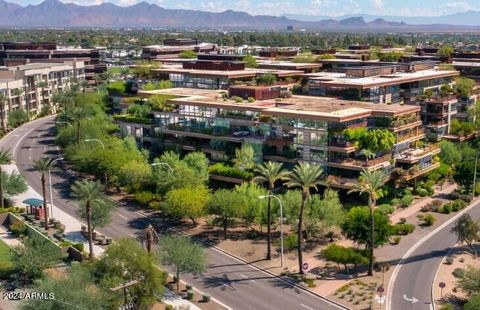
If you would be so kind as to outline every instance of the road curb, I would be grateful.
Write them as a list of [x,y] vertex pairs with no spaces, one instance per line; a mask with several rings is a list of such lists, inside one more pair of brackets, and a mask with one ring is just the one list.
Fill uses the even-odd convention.
[[274,278],[276,278],[289,284],[304,291],[321,299],[325,301],[342,309],[351,310],[351,309],[337,302],[319,294],[311,291],[304,287],[283,276],[279,276],[252,263],[250,263],[241,258],[226,251],[214,245],[213,248],[222,253],[246,264],[260,271],[268,274]]
[[[304,287],[294,282],[289,279],[282,276],[279,276],[252,263],[250,263],[241,258],[222,249],[216,246],[210,246],[210,247],[223,254],[231,258],[241,262],[252,267],[253,268],[270,276],[291,285],[296,288],[300,289],[305,292],[317,297],[330,304],[346,310],[351,310],[351,309],[337,302],[319,294],[311,291]],[[183,235],[190,237],[192,236],[184,232],[178,230],[174,228],[169,228],[172,230]],[[147,218],[149,217],[138,210],[137,213]],[[117,200],[111,199],[115,202]]]
[[[449,225],[459,217],[464,214],[468,212],[479,205],[480,198],[478,197],[472,201],[471,204],[446,221],[429,233],[423,237],[408,250],[402,257],[396,265],[388,284],[387,296],[386,305],[386,310],[391,310],[391,297],[393,290],[393,285],[395,281],[400,268],[412,253],[424,243],[436,234],[442,230]],[[432,299],[430,304],[434,305],[434,300]],[[433,289],[431,287],[431,297],[433,297],[432,292]]]

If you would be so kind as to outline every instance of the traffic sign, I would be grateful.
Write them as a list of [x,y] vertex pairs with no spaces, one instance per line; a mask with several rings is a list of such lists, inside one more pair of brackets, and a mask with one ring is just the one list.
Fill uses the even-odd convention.
[[309,266],[308,263],[307,264],[306,262],[302,264],[302,270],[305,271],[307,270]]
[[445,282],[440,282],[439,285],[439,287],[443,289],[443,288],[447,287],[446,286]]
[[383,286],[379,286],[377,289],[377,290],[379,293],[383,293],[384,291],[384,290]]

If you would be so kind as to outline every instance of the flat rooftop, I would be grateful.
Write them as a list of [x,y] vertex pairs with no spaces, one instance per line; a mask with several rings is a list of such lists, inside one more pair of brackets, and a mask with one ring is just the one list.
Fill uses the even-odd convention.
[[357,88],[362,89],[383,86],[388,86],[417,81],[427,80],[436,78],[457,76],[460,74],[458,71],[446,70],[429,69],[413,72],[397,72],[392,74],[364,77],[347,77],[346,73],[326,72],[321,72],[308,74],[304,74],[312,81],[314,81],[323,86],[330,87],[334,87]]
[[391,105],[366,103],[357,101],[340,100],[335,98],[303,96],[293,96],[290,98],[283,98],[268,100],[257,100],[253,102],[244,102],[238,103],[231,99],[224,100],[220,91],[202,90],[186,88],[173,88],[146,92],[142,91],[141,95],[161,94],[176,95],[180,97],[169,100],[170,102],[179,105],[189,105],[237,110],[260,112],[267,115],[327,121],[344,122],[373,115],[394,117],[418,112],[421,108],[419,106],[392,104]]
[[165,66],[159,69],[151,70],[158,73],[171,74],[185,74],[193,76],[202,77],[221,77],[230,79],[233,78],[251,78],[255,77],[260,74],[266,74],[268,73],[273,74],[279,77],[299,76],[304,75],[304,72],[300,70],[286,70],[264,69],[260,69],[256,68],[254,69],[234,70],[230,71],[214,70],[185,69],[180,66],[173,65],[171,66]]
[[323,64],[319,63],[299,63],[283,61],[276,61],[261,60],[257,61],[257,65],[258,64],[260,68],[286,68],[294,70],[309,69],[321,68]]

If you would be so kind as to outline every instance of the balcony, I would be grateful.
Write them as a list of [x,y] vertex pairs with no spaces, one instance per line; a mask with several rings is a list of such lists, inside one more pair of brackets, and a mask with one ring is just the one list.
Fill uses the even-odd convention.
[[241,142],[253,139],[263,141],[267,139],[267,135],[257,135],[252,133],[248,131],[233,131],[227,128],[222,128],[222,130],[214,130],[213,128],[205,127],[196,127],[184,126],[180,124],[170,124],[165,127],[160,127],[160,131],[163,133],[172,134],[197,138],[204,139],[214,139],[227,141],[234,142]]
[[401,136],[397,136],[397,143],[399,143],[407,141],[413,141],[421,139],[425,137],[425,132],[423,128],[422,129],[418,129],[411,132],[407,134]]
[[328,175],[326,179],[326,182],[329,186],[342,189],[353,189],[358,183],[358,179],[348,178],[332,175]]
[[368,170],[374,170],[387,167],[390,165],[390,161],[392,157],[391,154],[388,154],[383,156],[369,160],[361,160],[349,158],[334,158],[329,160],[328,165],[329,167],[336,168],[346,169],[360,171],[365,169]]
[[427,156],[431,156],[439,154],[441,150],[438,144],[434,143],[436,144],[431,144],[424,148],[409,149],[401,153],[399,157],[396,158],[396,161],[402,163],[413,164],[418,162],[423,158]]
[[426,165],[420,168],[418,165],[416,165],[406,171],[405,172],[402,176],[402,178],[406,181],[412,180],[413,179],[437,168],[440,166],[440,163],[431,163],[430,165]]

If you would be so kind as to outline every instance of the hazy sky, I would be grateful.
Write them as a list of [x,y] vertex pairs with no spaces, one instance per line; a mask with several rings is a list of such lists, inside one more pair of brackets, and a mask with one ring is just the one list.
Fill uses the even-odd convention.
[[[328,15],[335,16],[348,14],[361,13],[388,15],[415,16],[432,16],[471,10],[480,10],[480,0],[146,0],[146,2],[155,3],[166,8],[172,8],[195,9],[209,11],[222,11],[229,9],[240,11],[245,11],[255,15],[274,15],[293,14],[316,15],[321,16]],[[85,5],[98,4],[108,1],[104,0],[59,0],[63,2],[72,2]],[[140,2],[140,0],[107,0],[110,2],[124,6],[131,5]],[[22,5],[42,3],[42,0],[5,0]]]

